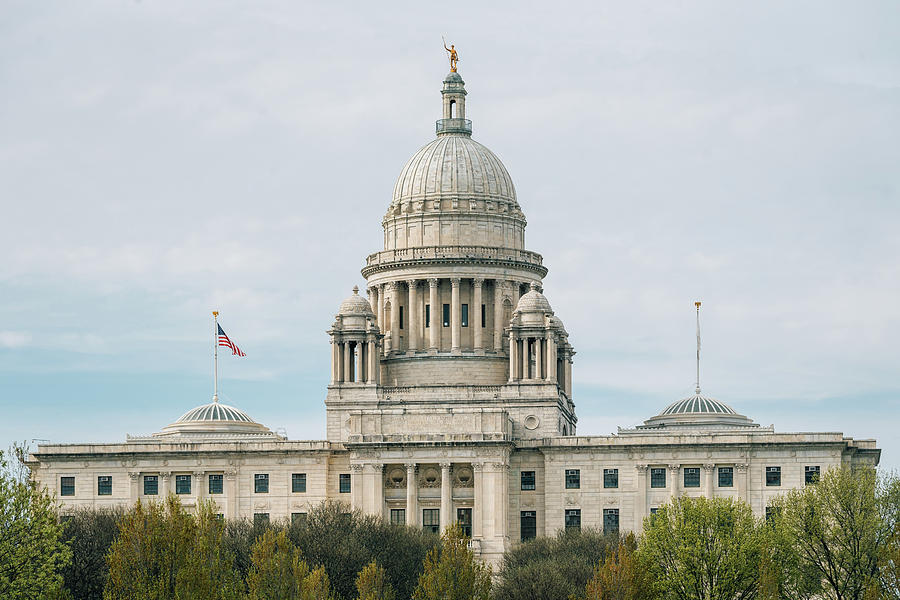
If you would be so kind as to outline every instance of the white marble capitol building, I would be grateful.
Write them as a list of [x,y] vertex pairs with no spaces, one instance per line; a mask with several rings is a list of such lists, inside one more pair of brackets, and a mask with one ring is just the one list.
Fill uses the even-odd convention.
[[669,405],[639,426],[603,436],[577,436],[572,379],[573,349],[566,329],[543,292],[542,278],[547,274],[541,255],[524,247],[525,221],[511,177],[495,153],[472,139],[463,78],[453,71],[443,80],[442,107],[436,138],[417,151],[403,167],[382,221],[385,248],[368,256],[363,270],[369,298],[354,292],[341,303],[329,332],[332,366],[326,398],[327,430],[324,441],[293,441],[271,431],[239,409],[215,402],[194,408],[153,435],[127,438],[123,443],[43,444],[33,454],[33,477],[57,495],[65,508],[133,503],[175,492],[187,506],[212,498],[225,518],[302,519],[310,508],[328,498],[399,523],[438,530],[456,520],[463,524],[483,558],[494,563],[511,544],[568,527],[640,530],[643,518],[675,495],[740,497],[762,516],[772,498],[787,489],[805,485],[821,471],[838,464],[877,464],[881,453],[873,440],[855,440],[834,432],[782,433],[759,425],[723,402],[697,394]]

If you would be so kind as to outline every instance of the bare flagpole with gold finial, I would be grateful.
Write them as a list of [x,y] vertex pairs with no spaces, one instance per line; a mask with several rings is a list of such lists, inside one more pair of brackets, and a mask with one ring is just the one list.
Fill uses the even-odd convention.
[[701,303],[700,301],[695,301],[696,313],[696,330],[697,342],[696,365],[696,386],[695,390],[698,395],[700,394],[700,351],[701,347],[700,336],[700,329],[699,314]]
[[217,387],[217,359],[218,337],[218,328],[217,319],[218,311],[212,311],[214,318],[214,391],[213,402],[218,402]]

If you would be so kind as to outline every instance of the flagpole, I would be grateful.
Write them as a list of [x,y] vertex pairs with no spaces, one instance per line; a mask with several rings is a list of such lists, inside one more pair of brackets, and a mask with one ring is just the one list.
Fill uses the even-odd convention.
[[218,337],[218,330],[217,319],[218,311],[213,311],[212,313],[214,317],[214,391],[213,402],[218,402],[217,387],[217,359]]
[[696,327],[697,343],[696,366],[696,393],[700,394],[700,333],[699,312],[701,304],[700,300],[695,302],[696,312]]

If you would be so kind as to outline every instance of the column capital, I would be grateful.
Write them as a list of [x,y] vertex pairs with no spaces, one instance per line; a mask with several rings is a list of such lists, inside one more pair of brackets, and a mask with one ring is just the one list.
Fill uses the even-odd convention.
[[646,464],[637,464],[636,466],[635,464],[635,469],[640,473],[646,473],[650,465]]
[[128,474],[131,480],[137,480],[140,474],[139,472],[129,472]]
[[162,479],[167,480],[170,478],[171,474],[171,472],[160,472],[159,474]]
[[439,283],[439,278],[433,277],[427,279],[429,287],[434,288],[438,287]]
[[401,282],[395,281],[391,281],[387,283],[386,284],[391,291],[395,291],[399,289],[400,283]]
[[681,466],[680,464],[673,463],[668,465],[667,466],[668,470],[671,471],[677,471],[679,470]]
[[418,285],[418,281],[420,280],[412,278],[414,279],[409,279],[405,280],[408,287],[412,289],[415,289]]
[[408,462],[404,464],[408,472],[409,471],[413,471],[417,469],[418,465],[416,462]]
[[452,277],[454,278],[450,278],[451,286],[454,287],[459,287],[461,279],[462,278],[456,277]]
[[357,464],[355,463],[350,465],[351,470],[355,473],[361,473],[363,470],[365,465],[363,464]]
[[203,470],[195,470],[197,471],[193,471],[193,476],[198,479],[203,477],[204,476],[206,472]]
[[384,469],[384,463],[373,462],[375,463],[366,463],[365,466],[375,473],[383,473]]
[[451,463],[449,462],[441,462],[439,464],[442,470],[447,469],[448,471],[451,467]]
[[707,464],[702,465],[703,470],[707,472],[712,472],[715,468],[715,464],[709,463],[705,463]]
[[477,278],[473,278],[473,285],[477,287],[481,287],[483,284],[485,280],[483,277],[475,277]]
[[743,473],[747,472],[748,468],[749,470],[750,465],[746,463],[738,463],[740,464],[735,464],[735,468],[736,468],[738,472]]
[[486,463],[479,461],[471,463],[472,467],[475,472],[482,472],[485,464]]

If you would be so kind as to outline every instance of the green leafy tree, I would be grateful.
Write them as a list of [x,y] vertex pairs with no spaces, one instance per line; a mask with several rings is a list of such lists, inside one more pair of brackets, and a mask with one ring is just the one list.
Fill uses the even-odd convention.
[[108,574],[107,553],[117,534],[119,521],[125,513],[122,508],[110,509],[92,509],[87,508],[78,510],[64,518],[63,539],[70,546],[73,560],[62,571],[64,586],[70,593],[74,600],[94,600],[102,596]]
[[55,500],[45,491],[37,488],[29,479],[23,461],[28,451],[22,446],[20,460],[11,463],[0,450],[0,598],[7,600],[62,597],[62,581],[61,570],[71,561],[71,553],[62,538],[62,526],[59,522]]
[[683,496],[660,508],[658,512],[645,520],[645,531],[639,553],[642,563],[655,584],[660,597],[669,600],[752,600],[757,596],[761,549],[764,542],[764,525],[756,521],[748,504],[728,498],[692,498]]
[[251,548],[251,565],[247,578],[247,583],[250,600],[293,600],[302,598],[304,581],[309,574],[309,569],[306,563],[302,560],[300,552],[291,542],[283,530],[276,533],[274,529],[268,529]]
[[231,598],[240,592],[239,581],[233,567],[233,560],[221,544],[224,526],[216,516],[212,503],[203,504],[196,519],[185,510],[176,496],[170,495],[164,502],[144,504],[139,501],[124,516],[120,522],[118,535],[108,554],[109,574],[103,597],[108,600],[144,599],[148,600],[191,599],[213,600]]
[[473,552],[468,546],[468,539],[458,524],[445,529],[440,547],[430,550],[425,560],[424,570],[413,595],[413,600],[486,600],[490,597],[491,581],[491,570],[476,559]]
[[779,515],[775,524],[785,542],[786,569],[788,578],[799,571],[804,578],[813,577],[822,597],[838,600],[862,600],[873,597],[880,585],[880,568],[884,564],[881,555],[888,547],[891,537],[891,528],[885,517],[884,508],[879,499],[879,481],[873,468],[834,468],[828,470],[816,484],[790,491],[778,499]]
[[605,535],[595,529],[562,530],[554,538],[540,537],[517,545],[505,554],[493,588],[493,599],[498,600],[554,600],[582,595],[597,565],[604,560],[619,545],[619,537],[615,535]]
[[395,600],[395,594],[393,589],[387,580],[385,574],[385,569],[381,567],[373,560],[358,574],[356,582],[357,594],[357,600]]
[[591,579],[586,586],[584,600],[652,600],[655,596],[652,583],[647,573],[636,558],[637,541],[633,534],[629,534],[619,542],[618,547],[607,555],[606,559],[598,564]]
[[330,600],[334,597],[328,575],[323,566],[315,568],[304,580],[301,599],[304,600]]
[[880,590],[882,597],[886,600],[900,600],[900,479],[893,475],[881,480],[878,491],[878,498],[883,526],[887,532],[887,538],[884,549],[880,554]]

